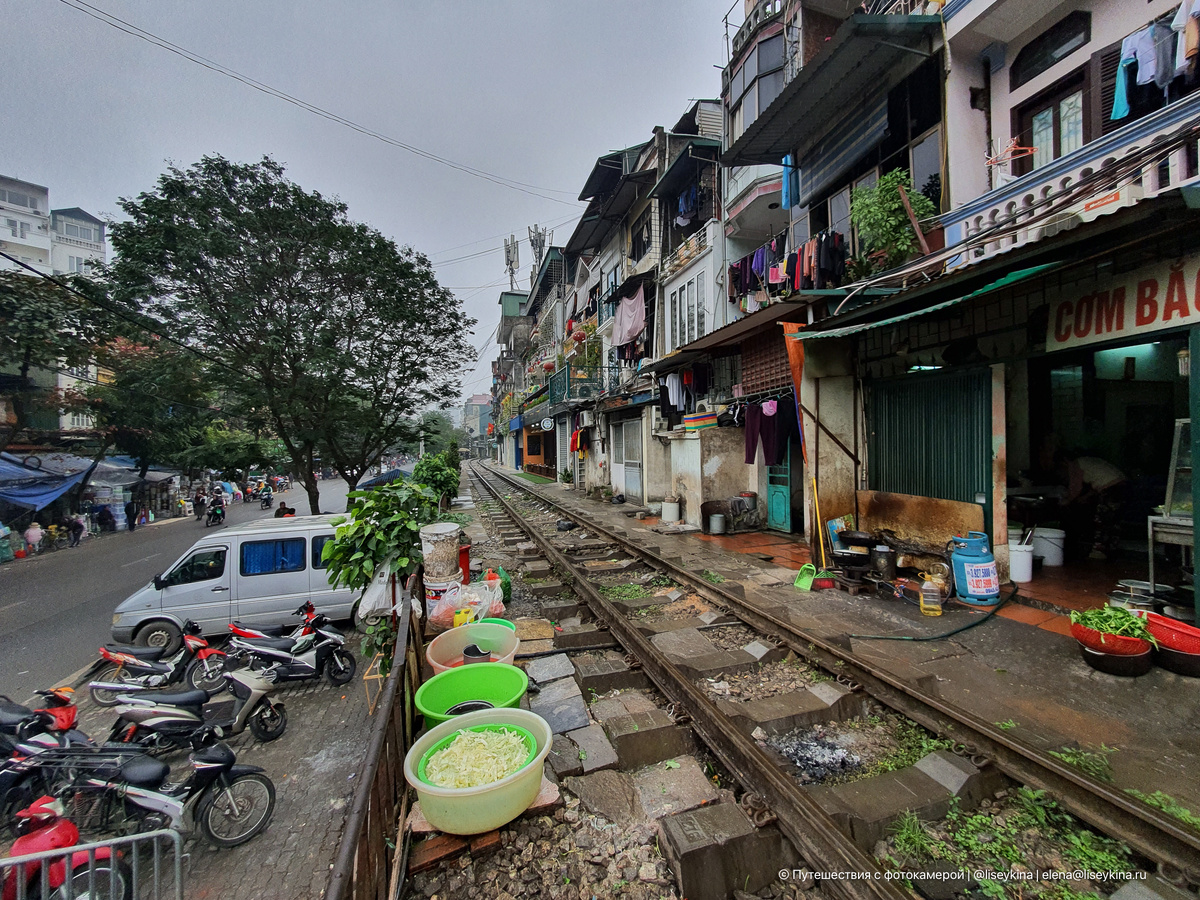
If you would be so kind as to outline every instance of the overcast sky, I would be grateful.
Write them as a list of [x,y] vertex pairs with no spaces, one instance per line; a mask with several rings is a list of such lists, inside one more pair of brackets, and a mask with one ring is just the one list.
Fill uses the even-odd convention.
[[[467,314],[477,319],[472,343],[483,348],[477,369],[464,376],[464,396],[489,390],[498,294],[506,285],[501,236],[510,232],[526,239],[528,225],[554,226],[554,244],[565,242],[583,205],[575,200],[597,155],[648,139],[653,125],[673,126],[694,99],[718,96],[729,0],[607,0],[551,4],[502,0],[351,2],[300,0],[0,0],[5,21],[0,172],[49,187],[52,208],[79,206],[103,218],[117,215],[116,198],[151,189],[166,160],[187,166],[209,152],[248,162],[269,154],[287,167],[287,176],[307,189],[341,197],[353,217],[432,257],[440,281],[462,299]],[[414,155],[275,99],[90,17],[71,5],[85,3],[244,75],[424,151],[536,188],[535,195],[500,186]],[[522,278],[527,287],[531,254],[521,245]],[[730,21],[741,22],[740,1]]]

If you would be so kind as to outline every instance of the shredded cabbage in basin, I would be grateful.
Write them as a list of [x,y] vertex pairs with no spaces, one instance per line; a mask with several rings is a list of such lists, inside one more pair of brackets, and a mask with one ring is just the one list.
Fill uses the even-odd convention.
[[496,731],[463,731],[448,745],[431,756],[426,763],[425,776],[430,783],[443,788],[467,788],[481,786],[495,782],[518,771],[529,756],[529,749],[521,733],[505,730]]

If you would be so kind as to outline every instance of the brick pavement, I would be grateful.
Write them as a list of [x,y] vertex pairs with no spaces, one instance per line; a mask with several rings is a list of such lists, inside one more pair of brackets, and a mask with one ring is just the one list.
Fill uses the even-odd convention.
[[[243,846],[227,850],[214,849],[197,835],[185,834],[185,896],[190,900],[311,900],[322,897],[366,749],[371,722],[361,679],[362,659],[354,681],[336,688],[323,679],[293,683],[275,694],[285,703],[288,717],[287,731],[273,743],[261,744],[248,731],[227,740],[241,763],[261,766],[276,785],[276,807],[269,827]],[[97,741],[105,738],[114,718],[110,711],[91,705],[84,687],[79,690],[80,727]],[[184,778],[188,770],[186,752],[161,757],[172,766],[171,780]],[[346,647],[355,651],[358,641],[350,634]]]

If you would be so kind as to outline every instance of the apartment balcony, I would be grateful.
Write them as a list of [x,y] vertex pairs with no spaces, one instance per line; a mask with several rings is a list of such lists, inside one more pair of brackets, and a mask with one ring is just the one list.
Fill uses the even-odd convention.
[[78,238],[68,236],[64,234],[54,233],[52,241],[56,244],[70,246],[86,250],[95,256],[100,257],[104,257],[106,253],[106,248],[104,244],[91,241],[85,241]]
[[548,388],[548,399],[551,406],[564,402],[594,400],[603,393],[619,385],[619,366],[572,367],[568,366],[559,369],[550,376]]
[[942,216],[948,246],[969,242],[962,252],[947,263],[948,269],[960,268],[1029,244],[1198,180],[1195,160],[1200,149],[1200,93],[1193,94],[1091,142]]
[[716,226],[715,222],[710,222],[686,239],[674,250],[664,258],[661,268],[661,277],[664,282],[669,278],[706,252],[712,245],[712,237],[708,231]]

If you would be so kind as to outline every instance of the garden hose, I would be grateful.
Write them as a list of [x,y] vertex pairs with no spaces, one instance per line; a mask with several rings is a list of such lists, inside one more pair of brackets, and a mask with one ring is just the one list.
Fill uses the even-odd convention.
[[933,641],[948,638],[975,627],[987,621],[1005,605],[1017,595],[1018,589],[1015,583],[1010,593],[1002,599],[982,617],[953,630],[941,634],[928,636],[894,635],[877,635],[849,634],[850,639],[871,640],[895,640],[917,642]]

